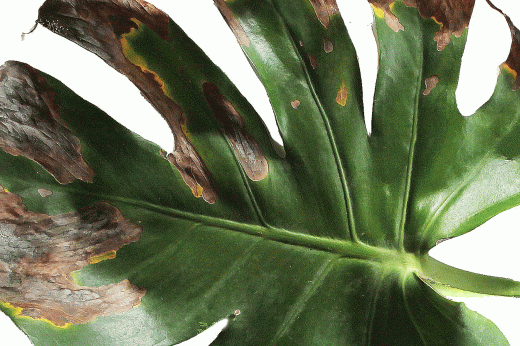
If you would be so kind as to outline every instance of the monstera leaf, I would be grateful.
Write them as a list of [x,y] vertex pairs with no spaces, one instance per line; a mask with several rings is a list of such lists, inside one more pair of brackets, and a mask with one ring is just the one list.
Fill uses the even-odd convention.
[[512,52],[502,69],[493,97],[471,117],[462,117],[456,106],[455,93],[468,24],[475,1],[372,0],[380,57],[371,135],[364,124],[360,77],[354,48],[333,0],[214,0],[269,94],[283,141],[283,149],[273,141],[260,118],[227,78],[164,12],[141,0],[47,0],[40,9],[37,23],[89,50],[130,79],[167,122],[176,138],[170,154],[126,129],[52,77],[24,63],[9,61],[0,70],[0,291],[1,309],[38,345],[171,345],[196,335],[200,327],[230,315],[235,319],[214,345],[502,345],[508,342],[492,322],[440,294],[520,296],[520,282],[458,270],[431,258],[427,252],[440,240],[465,234],[498,213],[520,203],[520,164],[519,33],[509,20],[513,38]]

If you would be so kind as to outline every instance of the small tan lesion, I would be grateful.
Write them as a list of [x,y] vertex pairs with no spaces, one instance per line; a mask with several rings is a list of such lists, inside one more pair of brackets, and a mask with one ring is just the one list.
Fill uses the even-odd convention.
[[425,89],[423,93],[423,95],[429,95],[434,88],[436,87],[438,82],[439,82],[439,78],[436,74],[425,79]]
[[203,93],[214,115],[217,119],[222,127],[225,135],[233,148],[235,155],[249,178],[254,181],[258,181],[263,179],[267,176],[269,168],[268,162],[254,138],[248,132],[243,118],[228,99],[221,94],[217,86],[209,82],[203,83]]
[[317,61],[316,57],[313,57],[315,56],[309,54],[308,56],[309,60],[310,63],[312,68],[315,69],[317,68]]
[[300,104],[300,101],[296,99],[292,101],[291,100],[291,104],[292,108],[297,109]]
[[52,191],[44,188],[40,188],[37,190],[41,197],[45,197],[44,198],[52,195],[53,193]]
[[107,316],[127,311],[140,303],[146,291],[131,284],[126,280],[105,286],[95,287],[80,286],[72,280],[71,273],[84,267],[104,255],[108,258],[124,245],[138,241],[142,229],[123,217],[118,209],[106,203],[97,203],[79,211],[51,216],[30,211],[23,202],[21,197],[5,190],[1,190],[0,198],[0,300],[17,309],[21,309],[21,315],[36,319],[46,320],[58,326],[86,323],[100,316]]
[[348,96],[348,90],[346,86],[345,82],[342,82],[341,86],[337,93],[336,97],[336,101],[339,105],[344,106],[346,105]]
[[46,170],[59,182],[63,184],[68,184],[78,179],[87,182],[92,182],[95,174],[82,157],[80,141],[69,129],[61,117],[60,108],[55,101],[55,94],[39,71],[26,64],[14,61],[9,61],[0,67],[0,148],[12,155],[17,156],[21,155],[40,164]]
[[323,45],[325,53],[330,53],[334,50],[334,46],[333,44],[329,39],[325,38],[323,40]]
[[325,28],[328,28],[330,24],[330,18],[334,15],[339,13],[339,9],[336,0],[309,0],[311,3],[318,19]]

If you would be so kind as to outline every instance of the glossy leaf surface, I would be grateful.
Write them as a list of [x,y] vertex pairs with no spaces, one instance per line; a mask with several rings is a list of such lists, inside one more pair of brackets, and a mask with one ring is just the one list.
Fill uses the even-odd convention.
[[[466,33],[455,25],[446,37],[420,1],[396,2],[374,1],[380,60],[371,136],[367,134],[362,114],[361,83],[354,48],[333,1],[283,0],[216,2],[268,92],[283,140],[283,152],[273,143],[259,116],[231,83],[166,15],[143,1],[76,1],[52,0],[43,5],[37,22],[91,51],[129,78],[168,122],[177,140],[171,154],[135,135],[51,77],[20,63],[8,63],[2,71],[2,128],[0,185],[0,228],[9,241],[0,244],[0,259],[5,270],[0,277],[2,308],[37,345],[129,344],[170,345],[194,336],[201,323],[212,323],[238,310],[242,312],[214,344],[218,345],[499,345],[508,343],[492,322],[437,293],[452,291],[520,297],[519,282],[465,272],[435,261],[426,254],[439,240],[464,234],[501,211],[519,204],[518,139],[520,107],[512,62],[502,69],[493,98],[474,115],[464,119],[456,109],[455,92]],[[448,29],[453,18],[446,14],[445,22],[436,16]],[[78,237],[58,238],[72,229]],[[87,237],[75,229],[94,229]],[[113,300],[121,310],[107,308]],[[62,178],[64,168],[72,178]],[[81,317],[68,311],[81,310]]]

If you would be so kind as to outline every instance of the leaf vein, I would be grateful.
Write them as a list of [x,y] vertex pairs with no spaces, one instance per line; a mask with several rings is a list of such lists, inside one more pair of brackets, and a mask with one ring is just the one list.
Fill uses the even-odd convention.
[[274,345],[287,333],[302,311],[309,300],[323,283],[333,266],[340,257],[338,256],[333,256],[324,262],[322,266],[318,270],[312,279],[303,290],[302,293],[292,307],[287,313],[285,318],[273,339],[269,345]]

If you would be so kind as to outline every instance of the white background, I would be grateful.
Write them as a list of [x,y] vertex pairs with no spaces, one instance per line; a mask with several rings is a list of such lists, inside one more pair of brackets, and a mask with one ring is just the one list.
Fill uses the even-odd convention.
[[[0,15],[0,64],[7,60],[17,60],[25,62],[59,79],[81,96],[99,107],[125,125],[149,140],[154,141],[171,152],[173,139],[164,121],[144,99],[133,85],[94,55],[40,27],[22,42],[20,34],[29,30],[37,17],[37,9],[44,0],[3,0]],[[265,91],[250,68],[238,45],[211,0],[151,0],[155,5],[170,15],[207,53],[229,76],[265,119],[275,138],[279,139],[271,109]],[[520,237],[520,209],[513,209],[494,218],[470,234],[443,243],[430,252],[438,259],[462,269],[520,280],[520,252],[518,248]],[[484,0],[476,0],[457,96],[459,108],[464,115],[469,115],[489,98],[493,90],[498,71],[497,67],[507,58],[510,45],[510,32],[502,16],[488,7]],[[377,51],[371,27],[372,13],[366,0],[336,0],[359,53],[363,79],[366,114],[371,114],[372,95],[377,67]],[[514,346],[520,346],[520,300],[513,298],[474,298],[462,300],[472,309],[481,313],[495,322]],[[3,345],[30,346],[26,337],[16,329],[7,317],[0,315],[0,333]],[[494,0],[495,4],[511,16],[514,22],[520,27],[520,3],[516,0]]]

